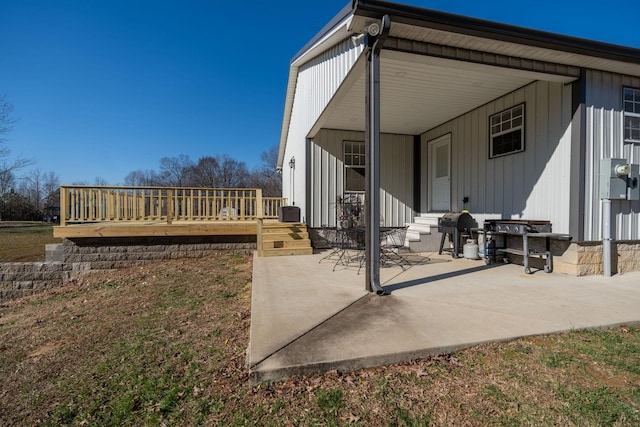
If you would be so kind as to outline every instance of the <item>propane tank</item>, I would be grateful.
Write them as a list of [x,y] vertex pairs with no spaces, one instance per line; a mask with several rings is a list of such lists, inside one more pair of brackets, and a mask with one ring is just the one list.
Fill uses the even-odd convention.
[[463,247],[463,252],[464,258],[468,259],[475,260],[479,258],[478,254],[479,250],[479,247],[475,240],[476,239],[468,239],[466,244]]
[[486,255],[487,257],[491,257],[495,256],[495,243],[493,239],[490,239],[487,245],[487,251]]

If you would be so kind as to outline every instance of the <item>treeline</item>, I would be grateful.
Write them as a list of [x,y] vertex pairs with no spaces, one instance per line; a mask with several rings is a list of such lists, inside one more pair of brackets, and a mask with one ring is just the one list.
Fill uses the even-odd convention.
[[56,221],[59,210],[59,177],[53,172],[42,173],[38,168],[17,179],[13,171],[9,170],[0,171],[0,221]]
[[130,172],[124,179],[124,185],[131,186],[199,187],[204,188],[262,188],[264,196],[281,197],[282,187],[281,175],[276,171],[278,150],[276,145],[261,154],[261,164],[249,171],[245,163],[234,159],[227,155],[206,156],[199,158],[196,163],[186,155],[162,158],[158,170],[138,170]]

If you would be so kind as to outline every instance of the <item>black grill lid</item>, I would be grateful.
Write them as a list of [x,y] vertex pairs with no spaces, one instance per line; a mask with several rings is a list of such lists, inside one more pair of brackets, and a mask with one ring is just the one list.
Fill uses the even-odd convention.
[[472,216],[467,212],[450,212],[443,215],[438,221],[438,228],[441,233],[443,228],[452,229],[456,228],[460,231],[467,229],[473,228],[475,224]]

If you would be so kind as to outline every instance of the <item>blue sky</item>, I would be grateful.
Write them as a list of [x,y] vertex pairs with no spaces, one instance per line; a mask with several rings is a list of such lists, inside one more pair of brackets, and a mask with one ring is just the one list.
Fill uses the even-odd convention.
[[[98,176],[113,184],[121,184],[130,170],[158,168],[160,158],[186,154],[196,161],[201,156],[227,154],[251,167],[259,164],[260,153],[278,143],[290,60],[321,28],[347,4],[349,0],[287,1],[223,1],[55,0],[0,0],[0,90],[15,107],[15,117],[21,118],[6,141],[13,154],[36,159],[35,169],[57,172],[62,184],[93,183]],[[637,0],[583,1],[454,1],[406,0],[408,4],[537,29],[640,48],[640,32],[637,27],[640,4]]]

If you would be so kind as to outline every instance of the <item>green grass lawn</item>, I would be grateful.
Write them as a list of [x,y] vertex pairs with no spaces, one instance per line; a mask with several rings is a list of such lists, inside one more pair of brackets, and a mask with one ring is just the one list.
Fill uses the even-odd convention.
[[250,256],[225,253],[198,260],[178,260],[88,276],[79,283],[0,305],[0,426],[48,425],[53,426],[230,425],[317,426],[346,425],[371,426],[545,425],[606,426],[640,426],[640,327],[623,327],[605,331],[579,331],[485,345],[446,355],[390,366],[296,378],[276,383],[250,384],[244,363],[249,336],[252,260]]
[[35,223],[25,222],[0,222],[0,262],[20,262],[45,261],[45,245],[52,243],[61,243],[63,239],[57,239],[53,237],[53,226],[39,222]]

